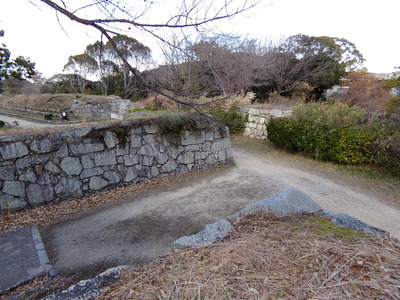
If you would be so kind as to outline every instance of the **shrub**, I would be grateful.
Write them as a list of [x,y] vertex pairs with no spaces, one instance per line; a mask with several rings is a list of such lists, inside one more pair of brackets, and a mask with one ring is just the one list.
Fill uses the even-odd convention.
[[178,134],[185,130],[193,131],[201,127],[200,123],[202,122],[195,116],[190,114],[180,114],[175,116],[169,117],[161,117],[154,120],[159,129],[159,134]]
[[271,142],[280,147],[286,150],[291,152],[299,150],[295,144],[295,136],[300,134],[301,135],[303,131],[299,127],[299,123],[292,118],[288,117],[282,118],[272,118],[267,125],[268,138]]
[[155,111],[159,110],[151,107],[144,107],[136,106],[128,110],[129,113],[142,112],[151,111]]
[[386,105],[387,105],[387,109],[388,113],[393,113],[400,114],[400,96],[396,96],[392,98],[391,99]]
[[211,115],[217,119],[222,121],[227,124],[231,133],[238,133],[243,132],[246,126],[245,124],[246,122],[246,116],[243,116],[243,115],[237,106],[233,106],[227,110],[217,107],[213,108],[208,111]]
[[349,127],[364,124],[366,120],[366,111],[359,107],[351,107],[347,105],[339,103],[335,104],[309,103],[311,104],[298,105],[294,107],[293,115],[295,119],[303,123],[307,123],[312,122],[316,126],[321,126],[336,127],[334,126]]
[[388,170],[396,175],[400,175],[400,136],[396,135],[398,136],[381,137],[374,141],[370,146],[371,151],[372,151],[375,158],[374,164],[378,167]]
[[357,164],[372,163],[375,159],[370,144],[377,139],[379,131],[367,124],[365,111],[359,108],[350,107],[346,105],[332,105],[311,104],[307,105],[302,105],[295,108],[293,117],[277,118],[272,118],[267,126],[268,138],[271,142],[289,151],[302,151],[314,158],[324,160],[347,164]]
[[54,116],[53,115],[52,113],[46,113],[48,114],[44,114],[44,118],[47,120],[52,120]]

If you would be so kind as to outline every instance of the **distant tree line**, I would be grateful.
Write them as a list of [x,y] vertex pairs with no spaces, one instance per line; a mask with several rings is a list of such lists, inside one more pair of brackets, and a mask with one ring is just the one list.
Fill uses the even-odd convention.
[[[70,56],[64,68],[65,73],[55,75],[45,82],[41,89],[42,93],[75,93],[98,94],[107,95],[112,94],[120,96],[124,98],[135,98],[146,95],[144,90],[139,86],[135,78],[130,72],[126,65],[110,42],[105,43],[98,41],[93,44],[88,45],[84,53],[76,55]],[[113,40],[120,54],[127,61],[137,69],[145,68],[150,61],[151,55],[150,49],[136,40],[125,35],[114,35]]]
[[[285,96],[299,95],[308,101],[320,99],[326,90],[339,83],[341,78],[349,71],[362,67],[363,57],[354,44],[344,39],[329,37],[314,37],[300,34],[281,40],[276,43],[263,44],[258,40],[223,37],[202,37],[197,42],[180,41],[178,46],[172,43],[163,48],[164,62],[157,67],[152,69],[151,49],[136,40],[125,35],[115,35],[112,39],[117,48],[110,43],[97,42],[88,46],[83,54],[70,56],[64,68],[65,74],[58,74],[46,81],[40,91],[50,93],[64,93],[113,94],[133,99],[147,96],[148,87],[171,94],[175,97],[195,98],[202,97],[226,96],[253,91],[260,101],[267,100],[270,95],[274,93]],[[138,71],[133,75],[123,60],[124,59]]]

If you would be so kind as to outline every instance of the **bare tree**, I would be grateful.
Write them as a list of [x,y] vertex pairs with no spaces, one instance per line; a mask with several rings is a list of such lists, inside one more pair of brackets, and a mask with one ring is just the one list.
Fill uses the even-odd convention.
[[203,40],[189,48],[193,51],[193,60],[202,70],[203,79],[198,81],[209,87],[211,93],[218,93],[223,95],[238,94],[246,91],[252,86],[255,79],[255,71],[257,67],[257,54],[259,50],[258,41],[251,39],[243,39],[230,37],[214,38]]
[[116,66],[113,60],[114,52],[112,48],[108,47],[101,41],[96,41],[95,43],[91,44],[86,47],[85,53],[93,59],[95,63],[94,68],[96,72],[97,76],[100,80],[102,88],[103,95],[108,96],[108,89],[110,82],[111,76],[115,71],[117,67]]
[[76,76],[77,88],[78,88],[77,93],[83,93],[88,81],[88,77],[95,72],[95,70],[97,67],[97,63],[94,58],[86,53],[82,54],[74,55],[69,57],[68,61],[64,67],[64,71],[71,71],[78,76]]
[[[138,70],[148,67],[147,66],[151,60],[151,52],[150,48],[144,45],[135,39],[129,37],[125,35],[115,35],[113,39],[119,50],[119,52],[131,66]],[[110,58],[115,64],[120,75],[121,74],[124,91],[125,96],[127,97],[137,85],[135,77],[131,76],[129,69],[119,56],[116,51],[114,51],[110,42],[107,42],[105,46],[106,48],[111,50],[110,53],[111,54]]]
[[[138,31],[145,33],[165,44],[171,44],[165,37],[163,29],[180,32],[194,30],[202,33],[207,32],[212,29],[212,24],[219,20],[231,18],[252,8],[262,0],[182,0],[178,2],[174,0],[154,1],[137,1],[103,0],[69,1],[57,0],[39,0],[55,10],[56,12],[66,16],[73,21],[96,29],[106,37],[124,63],[135,78],[136,82],[144,89],[154,90],[171,98],[169,94],[163,92],[163,90],[147,84],[143,78],[141,73],[138,69],[131,65],[121,52],[112,37],[115,34],[121,34],[121,26],[127,27],[133,34]],[[194,106],[195,104],[186,102],[182,98],[178,99],[175,96],[173,100],[183,104]],[[186,49],[178,49],[182,52]]]

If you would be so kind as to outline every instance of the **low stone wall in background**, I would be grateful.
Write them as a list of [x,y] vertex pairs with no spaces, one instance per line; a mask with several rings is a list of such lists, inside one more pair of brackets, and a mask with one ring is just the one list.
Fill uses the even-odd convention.
[[271,117],[281,117],[288,116],[292,114],[292,110],[270,109],[243,108],[242,107],[242,112],[248,115],[248,122],[246,123],[246,127],[243,134],[245,136],[253,138],[261,139],[266,140],[268,135],[267,131],[266,126]]
[[70,129],[58,132],[38,135],[0,136],[0,211],[16,210],[48,203],[53,203],[144,181],[152,178],[196,170],[233,162],[228,129],[214,128],[206,128],[193,131],[183,131],[179,134],[159,135],[157,126],[142,123],[138,120],[130,120],[125,122]]
[[113,100],[110,100],[104,103],[97,103],[93,104],[84,102],[75,99],[70,109],[71,114],[75,117],[85,119],[89,121],[103,120],[112,119],[122,119],[123,117],[128,111],[133,106],[131,100],[127,99],[117,99]]

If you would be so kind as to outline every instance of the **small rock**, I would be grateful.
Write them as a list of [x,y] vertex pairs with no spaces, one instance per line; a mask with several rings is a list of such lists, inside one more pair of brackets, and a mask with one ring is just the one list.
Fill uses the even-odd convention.
[[58,271],[53,268],[52,268],[48,271],[48,275],[52,277],[54,277],[58,275],[59,274]]

